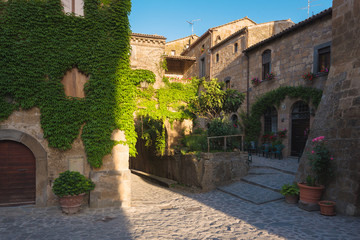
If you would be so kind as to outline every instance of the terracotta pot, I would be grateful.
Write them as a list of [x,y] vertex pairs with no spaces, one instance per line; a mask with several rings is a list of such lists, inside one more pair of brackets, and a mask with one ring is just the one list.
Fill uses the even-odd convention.
[[285,195],[285,201],[290,204],[297,204],[299,199],[299,196],[297,195]]
[[325,200],[323,201],[319,201],[318,203],[320,206],[320,213],[323,215],[330,216],[334,216],[336,214],[335,211],[335,207],[336,203],[332,201],[329,201]]
[[70,195],[59,198],[59,201],[63,212],[67,214],[72,214],[76,213],[80,210],[84,197],[85,193],[83,193],[81,194],[72,196]]
[[300,201],[304,203],[316,204],[320,201],[323,189],[324,189],[324,186],[307,186],[306,184],[302,183],[298,183],[298,184],[300,191]]

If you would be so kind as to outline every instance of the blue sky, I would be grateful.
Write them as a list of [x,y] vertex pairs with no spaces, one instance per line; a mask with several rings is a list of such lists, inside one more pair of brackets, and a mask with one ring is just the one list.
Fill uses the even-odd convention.
[[[164,36],[170,41],[190,35],[191,35],[191,26],[185,21],[190,21],[200,19],[200,21],[196,21],[194,25],[194,33],[200,36],[209,28],[221,25],[247,16],[257,23],[269,22],[269,21],[289,19],[296,23],[307,18],[307,10],[302,8],[307,7],[308,0],[132,0],[132,10],[130,17],[131,30],[135,33],[156,34]],[[313,5],[310,9],[310,15],[318,13],[332,6],[332,0],[312,0],[311,5]]]

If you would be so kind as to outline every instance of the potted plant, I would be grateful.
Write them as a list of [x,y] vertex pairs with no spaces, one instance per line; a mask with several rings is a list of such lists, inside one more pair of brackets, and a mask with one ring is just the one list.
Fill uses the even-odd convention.
[[302,78],[306,81],[311,82],[313,82],[313,81],[316,76],[314,73],[310,72],[307,73],[303,75],[302,74]]
[[265,77],[265,80],[268,81],[275,79],[275,74],[272,72],[268,73],[267,73]]
[[261,82],[257,77],[255,77],[251,79],[251,82],[254,87],[258,86]]
[[320,207],[320,213],[323,215],[329,216],[333,216],[337,213],[335,211],[335,207],[336,203],[333,201],[323,200],[324,201],[319,201],[318,203]]
[[280,193],[285,196],[285,201],[290,204],[295,204],[298,202],[299,196],[299,187],[295,183],[293,184],[284,184],[281,189]]
[[89,192],[89,191],[94,189],[95,185],[90,179],[88,179],[83,175],[78,172],[74,171],[64,171],[66,172],[60,173],[59,177],[55,179],[52,189],[55,195],[59,196],[59,201],[62,208],[62,211],[68,214],[72,214],[78,212],[80,209],[85,193]]
[[[319,137],[312,139],[312,148],[308,156],[309,162],[314,176],[308,175],[305,183],[298,183],[300,190],[300,204],[299,206],[307,210],[318,210],[318,203],[321,197],[324,186],[327,182],[328,178],[334,174],[331,167],[331,161],[333,160],[327,147],[324,136],[319,136]],[[308,207],[304,207],[305,204]]]

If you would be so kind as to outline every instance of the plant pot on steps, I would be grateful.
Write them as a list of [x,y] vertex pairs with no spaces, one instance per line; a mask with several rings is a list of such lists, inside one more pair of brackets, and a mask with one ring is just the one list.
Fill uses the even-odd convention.
[[309,211],[318,211],[319,207],[318,202],[320,201],[322,193],[324,189],[324,186],[309,186],[304,183],[298,183],[298,184],[300,191],[300,196],[299,207],[302,209]]
[[81,194],[72,196],[70,195],[64,196],[60,198],[59,199],[60,205],[62,209],[63,212],[67,214],[72,214],[77,213],[80,209],[83,202],[84,197],[85,193],[83,193]]
[[320,207],[320,213],[323,215],[328,216],[332,216],[336,215],[335,208],[336,203],[332,201],[322,200],[324,201],[319,201],[318,203]]

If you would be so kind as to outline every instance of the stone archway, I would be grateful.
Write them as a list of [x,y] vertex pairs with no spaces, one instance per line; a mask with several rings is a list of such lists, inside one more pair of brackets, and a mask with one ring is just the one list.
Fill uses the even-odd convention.
[[17,130],[11,129],[0,129],[0,140],[8,140],[18,142],[24,145],[31,150],[35,158],[36,163],[36,174],[35,172],[36,180],[36,200],[35,202],[36,206],[46,206],[47,198],[47,181],[48,177],[47,168],[47,154],[45,150],[39,142],[33,137],[26,133]]

